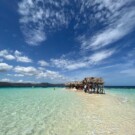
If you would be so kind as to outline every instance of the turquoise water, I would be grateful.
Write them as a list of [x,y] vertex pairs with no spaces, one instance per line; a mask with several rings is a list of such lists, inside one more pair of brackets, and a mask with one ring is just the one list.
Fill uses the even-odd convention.
[[118,98],[122,98],[123,100],[121,101],[126,102],[128,102],[133,105],[134,108],[135,106],[135,88],[108,88],[110,89],[106,89],[106,91],[107,93],[118,97]]
[[[106,95],[89,94],[85,94],[80,92],[76,92],[62,88],[56,88],[55,90],[52,88],[0,88],[0,135],[106,135],[110,134],[117,135],[131,135],[135,134],[135,129],[133,128],[135,124],[135,89],[106,89]],[[128,129],[124,128],[128,126]]]

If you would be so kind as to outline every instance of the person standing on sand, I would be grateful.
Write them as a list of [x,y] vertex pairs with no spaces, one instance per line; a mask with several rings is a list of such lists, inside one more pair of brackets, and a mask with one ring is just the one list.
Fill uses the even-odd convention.
[[86,94],[87,89],[87,85],[84,85],[84,91]]

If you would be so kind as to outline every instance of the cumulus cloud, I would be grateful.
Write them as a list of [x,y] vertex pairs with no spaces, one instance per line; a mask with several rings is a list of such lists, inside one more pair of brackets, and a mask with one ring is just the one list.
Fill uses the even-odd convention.
[[4,72],[9,70],[13,68],[13,66],[9,65],[6,63],[0,63],[0,72]]
[[9,60],[14,60],[16,58],[12,55],[7,55],[3,57],[6,59]]
[[41,66],[48,66],[50,64],[46,62],[47,61],[41,60],[37,62],[39,63],[38,64]]
[[14,56],[18,56],[23,54],[19,51],[17,50],[15,50],[14,54],[16,55]]
[[17,50],[14,52],[17,62],[18,60],[18,62],[31,63],[32,61],[32,60],[26,56],[23,56],[22,53]]
[[8,50],[1,50],[0,53],[0,57],[2,57],[8,60],[14,60],[16,58],[14,56],[10,54]]
[[55,79],[59,79],[64,80],[65,78],[65,77],[61,75],[57,72],[49,70],[45,70],[47,71],[42,72],[44,71],[40,72],[39,73],[36,77],[39,78],[44,78]]
[[37,69],[33,67],[30,66],[28,67],[16,66],[14,69],[15,72],[18,73],[25,75],[31,76],[36,75],[38,74]]
[[22,62],[28,63],[33,61],[26,56],[17,56],[16,59],[17,57],[17,61]]
[[16,66],[14,69],[15,72],[19,74],[16,74],[16,76],[21,76],[19,75],[23,76],[21,75],[28,76],[34,76],[36,78],[45,78],[54,79],[55,78],[64,79],[64,76],[62,75],[60,75],[60,73],[55,71],[47,70],[43,70],[45,71],[38,69],[40,68],[31,67],[33,66],[24,67],[20,66]]
[[19,62],[29,63],[33,61],[32,60],[26,56],[22,55],[22,53],[17,50],[15,51],[9,50],[11,51],[7,50],[1,50],[0,53],[0,57],[2,57],[7,60],[15,60]]

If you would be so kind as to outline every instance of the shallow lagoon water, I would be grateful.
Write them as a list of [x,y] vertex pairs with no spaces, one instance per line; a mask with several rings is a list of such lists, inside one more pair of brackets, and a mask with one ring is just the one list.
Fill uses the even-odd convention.
[[64,135],[110,135],[108,134],[115,135],[135,135],[135,129],[134,127],[135,123],[135,89],[107,89],[105,95],[91,94],[86,94],[82,92],[76,92],[71,90],[67,90],[63,88],[56,88],[55,90],[52,88],[0,88],[0,135]]

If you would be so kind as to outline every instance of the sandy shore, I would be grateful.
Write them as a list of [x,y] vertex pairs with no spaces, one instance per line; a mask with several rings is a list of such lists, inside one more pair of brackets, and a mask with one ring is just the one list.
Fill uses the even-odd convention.
[[82,91],[76,91],[75,89],[71,89],[68,91],[76,92],[76,93],[82,101],[84,104],[85,109],[86,113],[86,118],[88,118],[90,122],[90,125],[87,125],[95,129],[93,132],[93,135],[97,135],[101,134],[106,135],[110,134],[115,135],[135,135],[135,127],[134,129],[135,123],[135,108],[131,105],[129,101],[125,102],[125,101],[123,98],[112,95],[108,93],[106,94],[91,94],[85,93]]

